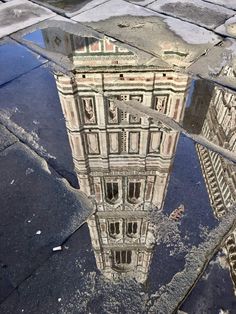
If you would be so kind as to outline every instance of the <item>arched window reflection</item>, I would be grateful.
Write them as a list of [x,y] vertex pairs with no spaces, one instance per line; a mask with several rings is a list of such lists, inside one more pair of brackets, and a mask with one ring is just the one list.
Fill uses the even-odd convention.
[[135,203],[139,202],[140,195],[141,189],[141,182],[129,182],[128,195],[128,201],[131,203]]
[[129,237],[133,237],[137,236],[138,232],[138,226],[137,222],[128,222],[127,225],[127,234]]
[[131,265],[132,259],[132,251],[128,250],[122,250],[118,251],[113,251],[113,255],[112,253],[113,259],[113,264],[114,268],[115,268],[122,271],[122,270],[124,271],[129,269]]
[[119,195],[118,184],[117,182],[107,182],[106,185],[106,195],[107,201],[111,203],[115,203],[118,199]]
[[120,227],[120,222],[110,222],[109,225],[109,232],[112,237],[117,237],[120,233],[121,232]]

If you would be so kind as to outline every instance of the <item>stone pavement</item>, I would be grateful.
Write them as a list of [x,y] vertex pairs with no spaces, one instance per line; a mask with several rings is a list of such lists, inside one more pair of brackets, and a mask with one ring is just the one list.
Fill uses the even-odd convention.
[[[58,19],[58,16],[65,16],[64,21],[70,23],[76,21],[117,39],[152,55],[164,58],[170,65],[192,74],[212,80],[231,87],[234,83],[234,78],[228,78],[223,75],[216,75],[225,63],[234,64],[235,56],[235,9],[235,5],[228,1],[222,1],[218,4],[214,4],[214,1],[190,1],[186,0],[165,2],[157,1],[126,1],[122,0],[102,1],[52,1],[35,1],[41,5],[14,0],[2,4],[1,9],[2,18],[1,37],[14,33],[23,28],[44,20],[50,23]],[[165,43],[167,39],[172,42],[173,48],[186,55],[174,65],[171,59],[167,60]],[[29,9],[37,19],[25,14]],[[77,30],[87,30],[78,23]],[[153,40],[145,41],[147,32]],[[20,4],[24,8],[17,8]],[[7,14],[8,10],[12,15]]]
[[[155,0],[100,0],[68,1],[50,0],[44,1],[10,0],[0,2],[0,169],[1,176],[0,193],[0,313],[139,313],[171,313],[180,309],[189,313],[227,313],[235,308],[236,302],[233,293],[235,258],[232,238],[235,231],[236,143],[234,134],[236,125],[235,101],[236,9],[235,1],[219,0]],[[138,264],[138,275],[134,272],[134,279],[123,278],[119,281],[101,275],[103,265],[108,265],[116,253],[104,253],[112,242],[106,243],[105,232],[112,233],[111,226],[113,221],[129,219],[135,231],[133,212],[120,217],[119,212],[106,216],[91,198],[108,197],[110,191],[89,190],[89,185],[97,182],[101,172],[106,177],[124,175],[130,168],[139,180],[145,176],[145,183],[151,185],[156,169],[161,172],[157,175],[158,189],[166,180],[168,188],[159,191],[164,200],[159,205],[163,212],[150,217],[143,216],[145,201],[140,206],[131,200],[132,206],[137,207],[137,218],[154,225],[145,240],[145,262],[152,254],[152,262],[146,271]],[[101,98],[108,104],[112,104],[108,120],[117,116],[113,107],[123,113],[120,132],[125,130],[128,117],[135,138],[137,131],[136,119],[142,120],[141,132],[151,138],[161,130],[164,144],[152,153],[147,149],[128,163],[120,158],[120,165],[112,166],[114,152],[110,153],[109,170],[106,166],[105,150],[116,149],[115,127],[104,122],[98,132],[104,141],[99,148],[94,146],[102,155],[103,162],[96,160],[96,153],[89,151],[96,140],[94,119],[102,119]],[[155,111],[139,101],[139,89],[146,91],[154,78],[153,85],[158,91],[166,86],[186,103],[186,109],[178,116],[178,100],[173,96],[171,105],[177,104],[174,111],[170,114]],[[121,54],[109,64],[109,58],[104,58],[98,68],[89,54],[81,59],[77,50],[83,50],[85,41],[90,50],[105,46]],[[75,100],[76,90],[82,90],[82,96],[90,97],[82,112],[91,122],[87,128],[73,122],[79,110]],[[182,223],[170,222],[171,211],[183,204],[186,209]],[[114,91],[122,94],[128,86],[136,98],[113,98]],[[225,121],[217,116],[220,107],[215,108],[216,100],[223,98]],[[106,128],[113,131],[112,148],[106,146],[104,134]],[[100,102],[100,111],[92,116],[91,95]],[[136,147],[131,145],[126,157],[133,157]],[[143,80],[146,74],[145,89],[140,81],[132,88],[133,81]],[[72,145],[81,136],[83,145],[79,147]],[[137,238],[132,245],[142,251],[144,244],[139,247]],[[166,93],[159,103],[157,95],[157,106],[163,106]],[[113,233],[112,237],[118,248],[120,241]],[[227,255],[228,266],[220,267]],[[139,284],[145,276],[149,275],[143,286]],[[116,257],[120,265],[125,256]],[[102,226],[97,236],[95,225]],[[120,83],[122,92],[114,90]],[[100,83],[99,73],[103,73],[103,82]],[[215,282],[220,286],[212,293]],[[52,250],[59,245],[59,253]],[[205,127],[208,118],[212,123]],[[215,163],[210,169],[209,160]],[[112,271],[118,266],[112,264]],[[225,190],[221,194],[221,184]],[[103,250],[98,250],[98,242]],[[107,219],[110,225],[103,224]]]

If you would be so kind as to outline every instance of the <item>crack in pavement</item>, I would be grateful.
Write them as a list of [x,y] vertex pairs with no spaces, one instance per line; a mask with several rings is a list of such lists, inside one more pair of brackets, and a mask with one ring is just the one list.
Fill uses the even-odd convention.
[[[15,142],[11,143],[3,148],[1,149],[0,147],[0,155],[5,152],[5,150],[9,149],[9,148],[17,143],[18,143],[17,139]],[[1,124],[0,124],[0,125],[4,126]]]
[[[18,290],[22,284],[34,275],[36,271],[46,263],[56,252],[50,251],[49,255],[36,267],[32,270],[30,274],[28,275],[16,285],[14,285],[14,288],[0,303],[1,306],[15,291],[19,291]],[[65,244],[82,226],[86,223],[87,219],[85,221],[81,223],[77,229],[75,230],[62,241],[58,246],[60,245],[61,246]],[[88,217],[88,218],[95,213],[93,211]]]
[[[204,51],[188,66],[184,69],[166,63],[167,66],[174,70],[178,72],[183,73],[200,78],[203,78],[221,85],[224,87],[232,88],[232,86],[225,85],[224,83],[217,82],[213,79],[206,77],[206,78],[199,73],[193,73],[187,69],[200,60],[204,56],[212,51],[213,49],[221,44],[225,38],[230,38],[232,37],[220,34],[214,30],[205,27],[182,19],[178,17],[170,15],[166,13],[159,12],[148,8],[150,11],[165,15],[165,16],[177,19],[202,28],[222,38],[222,40],[211,47]],[[59,67],[58,70],[63,72],[66,71],[66,75],[69,72],[74,73],[74,68],[68,68],[68,65],[65,60],[56,60],[52,57],[49,57],[47,49],[43,49],[34,44],[30,42],[25,42],[18,38],[14,35],[11,39],[27,48],[35,53],[40,55],[53,63]],[[122,39],[117,38],[116,36],[112,36],[104,32],[97,30],[93,26],[85,24],[82,22],[78,22],[73,25],[81,25],[84,29],[89,29],[101,36],[106,36],[111,37],[117,41],[126,45],[136,50],[150,55],[156,58],[161,58],[160,55],[151,51],[141,48],[134,44]],[[63,16],[64,20],[68,20],[68,24],[72,22],[70,18]],[[138,6],[144,8],[143,6],[137,4],[131,3]],[[129,4],[130,2],[125,1]],[[82,36],[84,34],[79,34]],[[28,27],[30,28],[34,26]],[[47,21],[43,22],[46,23]],[[23,30],[19,31],[22,32]],[[46,53],[43,52],[46,51]]]
[[[12,284],[14,288],[8,295],[0,302],[0,304],[2,304],[15,292],[13,291],[18,291],[19,287],[27,280],[42,266],[56,253],[51,250],[47,252],[45,257],[41,263],[36,267],[23,279],[16,285]],[[10,144],[4,149],[0,152],[0,155],[6,150],[15,145],[19,143],[23,145],[28,149],[34,154],[42,160],[48,165],[49,163],[35,150],[28,146],[26,142],[24,141],[19,137],[5,125],[1,123],[0,122],[0,126],[3,126],[9,134],[14,135],[15,139],[16,138],[15,142]],[[90,205],[86,205],[88,210],[90,206],[91,208],[90,213],[87,218],[80,223],[78,227],[75,228],[69,235],[65,236],[65,238],[57,245],[64,245],[86,222],[89,217],[94,214],[94,206],[91,207]],[[92,199],[91,199],[86,196],[86,202],[87,200],[91,203]],[[58,173],[54,167],[53,170],[57,173],[58,175]],[[69,186],[70,188],[74,188],[70,185]],[[7,225],[2,225],[3,228]],[[66,180],[67,179],[63,177],[63,179],[65,179]],[[69,184],[68,180],[67,183]]]
[[45,60],[45,61],[29,70],[13,78],[8,81],[1,84],[0,87],[0,88],[4,87],[8,85],[14,81],[26,75],[32,71],[41,67],[42,66],[46,65],[48,62],[48,60]]
[[216,5],[216,6],[225,8],[231,10],[236,11],[236,10],[230,7],[228,7],[224,5],[219,3],[215,3],[214,1],[214,3],[210,1],[206,0],[201,0],[209,4],[211,4]]
[[[41,151],[35,147],[34,148],[34,144],[38,145],[37,141],[34,143],[30,143],[27,139],[28,136],[31,136],[24,129],[24,134],[23,136],[18,133],[20,132],[15,131],[14,133],[13,128],[18,128],[19,126],[12,121],[8,119],[4,118],[4,117],[0,110],[0,125],[2,124],[7,130],[7,131],[18,139],[18,141],[24,145],[32,151],[39,157],[44,160],[50,170],[50,167],[57,175],[60,178],[66,180],[66,181],[72,189],[78,189],[78,186],[75,186],[72,182],[68,177],[64,175],[65,173],[66,172],[71,173],[65,169],[60,169],[60,166],[55,163],[53,158],[49,156],[48,157],[46,151]],[[44,147],[40,146],[38,147],[42,148]],[[22,137],[25,136],[26,138]]]

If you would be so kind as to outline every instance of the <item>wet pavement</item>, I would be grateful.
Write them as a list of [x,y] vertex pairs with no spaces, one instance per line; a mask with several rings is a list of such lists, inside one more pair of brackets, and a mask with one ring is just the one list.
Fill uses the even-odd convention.
[[221,251],[211,260],[202,277],[192,292],[187,299],[180,308],[183,311],[189,313],[219,313],[225,311],[222,313],[231,313],[236,306],[235,300],[234,287],[230,273],[227,258],[227,253]]
[[0,170],[2,180],[0,186],[0,313],[162,313],[234,313],[236,305],[235,293],[236,281],[236,102],[234,20],[236,9],[233,1],[144,1],[19,1],[14,0],[0,5],[3,25],[8,25],[14,15],[15,23],[2,29],[0,45]]

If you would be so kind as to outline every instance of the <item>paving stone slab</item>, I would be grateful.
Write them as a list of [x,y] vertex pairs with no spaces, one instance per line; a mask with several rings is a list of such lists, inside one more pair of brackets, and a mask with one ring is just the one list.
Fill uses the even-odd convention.
[[7,3],[2,4],[0,10],[0,38],[15,32],[26,27],[34,24],[49,18],[55,16],[55,13],[45,8],[39,6],[28,1],[22,0],[14,0]]
[[[114,44],[119,49],[128,50],[130,54],[134,56],[134,61],[136,65],[144,66],[147,64],[156,68],[165,67],[170,67],[165,61],[160,58],[155,58],[150,54],[124,43],[119,42],[111,38],[109,39],[95,31],[91,32],[85,29],[82,32],[81,25],[76,23],[70,25],[67,23],[58,27],[54,20],[50,20],[50,22],[39,24],[36,31],[34,27],[17,33],[14,38],[35,51],[45,56],[54,62],[68,71],[77,69],[74,58],[70,57],[75,53],[72,42],[75,42],[83,39],[85,41],[101,41],[105,40]],[[65,45],[65,38],[69,43]],[[55,45],[55,40],[57,40],[57,45]]]
[[236,308],[236,300],[234,292],[234,288],[232,282],[227,261],[227,255],[220,251],[211,261],[205,271],[201,279],[194,288],[190,294],[181,306],[180,309],[185,313],[196,313],[196,314],[212,312],[217,313],[230,313],[232,309]]
[[107,310],[117,313],[135,313],[140,311],[144,306],[144,296],[140,295],[142,291],[135,281],[130,284],[125,282],[114,284],[102,277],[96,267],[96,263],[91,246],[91,242],[87,225],[83,226],[64,244],[61,252],[57,252],[29,278],[4,302],[0,306],[0,312],[7,314],[12,314],[16,312],[21,312],[33,314],[42,314],[46,312],[53,313],[102,313]]
[[81,1],[73,0],[65,0],[67,1],[59,0],[34,0],[33,2],[44,6],[49,8],[54,11],[69,17],[73,16],[77,14],[91,9],[92,8],[96,7],[104,3],[109,0],[79,0]]
[[62,113],[61,107],[55,82],[53,75],[47,67],[39,67],[14,80],[0,89],[1,116],[18,135],[23,140],[30,145],[42,155],[66,178],[70,181],[73,186],[78,186],[77,180],[73,171],[74,167],[71,159],[69,142],[65,127],[65,122]]
[[209,80],[219,84],[230,89],[235,90],[235,86],[236,82],[234,73],[236,65],[236,40],[228,37],[219,45],[217,45],[209,50],[209,51],[193,64],[188,68],[189,73],[195,74],[201,77]]
[[[0,254],[1,268],[11,284],[12,288],[14,288],[27,277],[44,261],[52,254],[53,247],[60,245],[80,226],[92,212],[92,207],[84,194],[72,188],[52,171],[48,167],[45,161],[24,145],[18,142],[3,150],[0,155],[1,181],[0,188],[1,202],[1,214],[0,235],[1,233]],[[8,296],[9,289],[4,291],[5,281],[1,281],[1,300]]]
[[[164,60],[174,54],[180,55],[179,59],[177,62],[179,67],[185,67],[190,64],[203,53],[222,39],[214,34],[214,33],[190,23],[162,15],[142,7],[120,0],[106,2],[101,6],[73,17],[73,20],[83,23],[91,27],[112,37],[130,44],[138,48],[162,57]],[[147,32],[153,40],[147,42],[146,37]],[[195,36],[191,35],[195,32]],[[170,59],[170,64],[172,64]]]
[[228,8],[236,10],[236,4],[234,0],[203,0],[206,2],[212,3],[217,5],[221,5]]
[[215,31],[216,32],[223,35],[233,37],[231,38],[236,38],[236,16],[234,16],[225,21],[225,23],[216,28]]
[[8,83],[18,77],[48,61],[36,54],[31,51],[23,46],[11,40],[8,40],[0,43],[0,69],[1,67],[0,76],[0,86],[3,84]]
[[224,23],[224,21],[234,15],[234,11],[227,9],[223,7],[216,6],[216,5],[199,0],[159,0],[154,2],[147,6],[149,8],[158,12],[161,12],[184,20],[207,28],[212,29]]
[[0,123],[0,152],[4,150],[8,147],[9,147],[18,141],[18,138],[16,137],[12,134],[8,132],[6,128],[2,125]]
[[112,0],[108,1],[102,5],[89,11],[90,12],[85,12],[81,14],[79,14],[73,17],[73,20],[81,22],[98,22],[98,21],[107,19],[113,17],[128,15],[137,16],[145,16],[154,15],[156,14],[132,3],[127,2],[123,0],[117,0],[111,1]]

